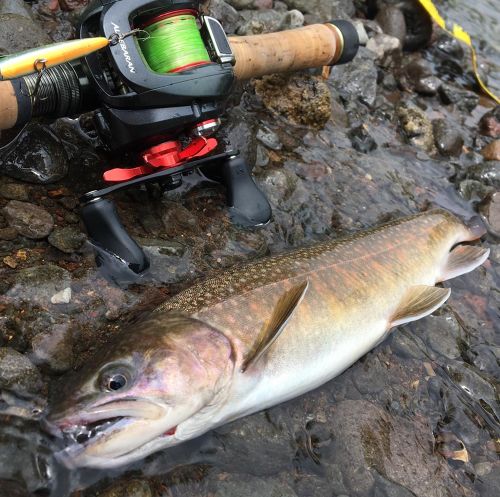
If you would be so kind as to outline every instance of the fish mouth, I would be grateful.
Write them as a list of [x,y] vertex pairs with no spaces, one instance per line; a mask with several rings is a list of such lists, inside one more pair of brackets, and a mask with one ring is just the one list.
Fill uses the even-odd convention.
[[169,426],[166,407],[144,399],[128,399],[111,401],[92,408],[73,417],[60,416],[53,420],[45,420],[45,426],[51,433],[64,439],[67,447],[55,455],[66,467],[73,468],[84,466],[92,466],[111,467],[116,465],[112,460],[123,460],[129,454],[136,451],[149,442],[159,437],[167,439],[175,436],[177,426]]

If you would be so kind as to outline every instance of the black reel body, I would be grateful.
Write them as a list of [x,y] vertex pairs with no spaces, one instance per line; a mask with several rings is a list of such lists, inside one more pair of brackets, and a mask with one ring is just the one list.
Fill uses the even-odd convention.
[[[150,182],[156,182],[170,188],[181,185],[183,175],[202,166],[204,171],[216,166],[226,188],[228,203],[233,219],[240,224],[254,226],[267,223],[272,215],[268,201],[256,185],[246,164],[235,151],[223,151],[209,155],[216,147],[216,139],[205,139],[217,129],[224,105],[232,90],[235,78],[233,70],[234,58],[227,38],[220,23],[211,17],[199,17],[199,1],[157,0],[98,0],[89,6],[82,16],[79,32],[79,37],[104,36],[117,41],[104,51],[94,53],[81,60],[75,69],[85,74],[85,84],[81,94],[94,94],[99,104],[94,120],[97,130],[104,144],[112,151],[130,150],[141,153],[148,147],[142,158],[154,155],[164,168],[152,170],[135,178],[118,179],[119,183],[103,190],[90,192],[83,197],[82,216],[92,243],[97,247],[97,264],[107,266],[106,270],[115,279],[124,280],[123,265],[133,274],[142,274],[150,265],[143,251],[121,225],[114,206],[103,197],[115,191]],[[200,25],[200,33],[210,58],[208,62],[176,72],[160,73],[152,70],[141,50],[136,36],[123,37],[128,33],[138,29],[150,20],[176,14],[180,12],[194,13]],[[179,135],[190,136],[196,146],[204,139],[206,147],[200,153],[194,145],[193,155],[185,158],[186,150],[175,149]]]

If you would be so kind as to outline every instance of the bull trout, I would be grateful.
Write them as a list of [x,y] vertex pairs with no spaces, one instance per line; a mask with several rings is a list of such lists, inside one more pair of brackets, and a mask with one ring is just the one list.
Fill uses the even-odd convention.
[[179,444],[223,424],[298,396],[317,387],[338,375],[385,338],[392,327],[422,318],[439,308],[450,296],[450,289],[435,287],[437,283],[472,271],[488,258],[489,250],[478,246],[458,244],[478,239],[484,232],[480,227],[468,227],[447,211],[437,210],[407,218],[337,241],[332,241],[267,258],[225,271],[191,287],[169,300],[142,322],[121,331],[115,342],[89,362],[61,392],[49,418],[50,425],[74,440],[59,456],[69,466],[111,468],[132,462],[159,450]]

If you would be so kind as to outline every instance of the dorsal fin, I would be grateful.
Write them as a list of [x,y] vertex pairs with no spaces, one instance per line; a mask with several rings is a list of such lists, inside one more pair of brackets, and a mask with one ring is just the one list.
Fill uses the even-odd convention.
[[420,319],[430,314],[440,307],[448,298],[451,292],[450,289],[421,285],[412,287],[407,291],[390,321],[390,327],[392,327]]
[[241,371],[245,372],[249,367],[257,362],[271,346],[276,340],[286,326],[294,312],[302,300],[310,284],[306,281],[293,287],[282,295],[276,305],[270,320],[265,323],[261,331],[252,348],[244,359]]

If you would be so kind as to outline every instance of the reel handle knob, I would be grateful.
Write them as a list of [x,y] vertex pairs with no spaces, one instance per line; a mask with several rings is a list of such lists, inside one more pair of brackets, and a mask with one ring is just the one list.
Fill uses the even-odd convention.
[[109,272],[112,278],[123,279],[124,273],[122,269],[128,269],[137,275],[142,273],[149,268],[149,260],[139,245],[129,235],[121,223],[114,204],[109,200],[98,197],[86,203],[81,210],[81,215],[89,236],[96,251],[96,262],[98,266],[103,267],[105,271]]

